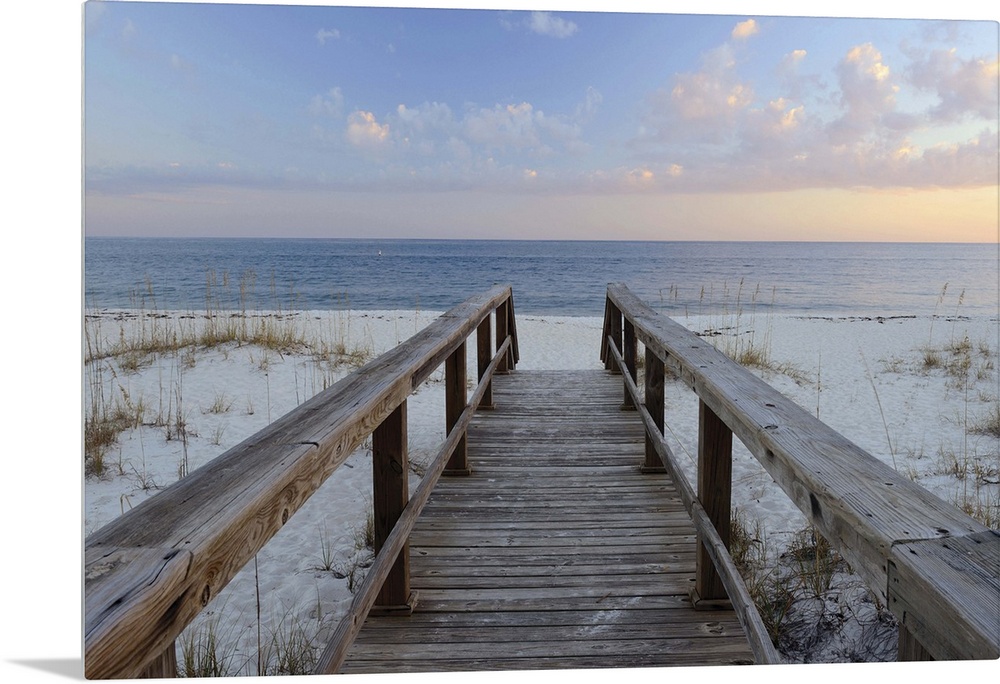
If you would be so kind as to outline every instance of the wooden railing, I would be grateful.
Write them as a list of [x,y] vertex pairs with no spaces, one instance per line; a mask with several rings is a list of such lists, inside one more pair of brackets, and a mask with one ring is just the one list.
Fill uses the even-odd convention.
[[[370,609],[405,611],[411,607],[407,538],[439,475],[468,473],[465,432],[478,406],[492,406],[492,375],[513,369],[519,358],[511,287],[499,285],[456,306],[413,337],[354,372],[198,470],[92,534],[85,542],[85,673],[90,679],[173,676],[176,668],[175,638],[368,436],[372,436],[373,488],[376,558],[316,670],[334,673]],[[406,398],[444,362],[447,436],[413,495],[408,499]],[[469,397],[466,379],[466,343],[476,330],[479,385]],[[494,311],[496,324],[495,350],[492,342]]]
[[[665,467],[675,479],[700,534],[695,600],[711,602],[729,597],[760,660],[768,657],[766,645],[760,643],[761,624],[729,557],[732,435],[736,435],[789,497],[892,611],[900,625],[900,659],[995,659],[1000,657],[1000,535],[898,474],[682,326],[650,308],[623,285],[608,285],[601,356],[608,369],[618,369],[624,376],[625,404],[639,409],[647,430],[646,468]],[[693,492],[663,436],[663,380],[665,364],[699,396],[698,493]],[[645,345],[645,401],[641,400],[635,382],[637,345]]]

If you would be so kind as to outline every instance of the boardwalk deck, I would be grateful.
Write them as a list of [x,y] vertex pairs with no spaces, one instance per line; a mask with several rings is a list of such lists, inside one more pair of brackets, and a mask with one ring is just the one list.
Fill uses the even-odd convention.
[[645,455],[642,423],[635,412],[623,411],[621,377],[598,371],[519,371],[494,378],[495,410],[479,413],[469,430],[470,476],[441,478],[411,536],[412,587],[419,597],[412,616],[369,617],[340,671],[349,673],[657,666],[749,663],[754,658],[732,611],[694,611],[687,596],[695,575],[695,531],[668,475],[639,473]]

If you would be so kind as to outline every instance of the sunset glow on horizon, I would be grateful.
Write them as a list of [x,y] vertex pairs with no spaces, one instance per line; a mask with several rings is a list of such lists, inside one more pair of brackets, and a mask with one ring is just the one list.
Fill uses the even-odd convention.
[[903,241],[996,242],[998,238],[998,24],[994,22],[549,11],[93,2],[85,4],[84,64],[85,226],[86,235],[571,239]]

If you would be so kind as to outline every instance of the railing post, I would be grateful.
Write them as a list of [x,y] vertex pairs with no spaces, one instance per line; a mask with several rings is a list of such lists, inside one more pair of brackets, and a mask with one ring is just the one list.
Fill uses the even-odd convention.
[[138,679],[152,679],[175,678],[178,676],[177,669],[176,642],[172,642],[166,650],[144,670]]
[[902,623],[898,628],[898,647],[897,662],[929,661],[934,660],[930,653],[924,647]]
[[[619,308],[608,299],[608,313],[609,319],[610,335],[616,347],[620,350],[622,349],[622,314]],[[618,364],[615,361],[613,355],[609,353],[606,367],[613,374],[619,374]]]
[[[730,545],[732,461],[732,431],[703,401],[699,400],[698,487],[698,498],[726,547]],[[697,549],[696,581],[692,598],[696,608],[709,608],[728,604],[728,597],[719,575],[705,546],[699,538]]]
[[[624,322],[624,332],[622,352],[623,359],[634,384],[637,378],[637,365],[636,361],[637,353],[637,341],[633,323],[625,317]],[[625,410],[635,410],[636,408],[631,395],[623,380],[624,398],[622,408]]]
[[[404,400],[372,433],[373,477],[373,517],[374,551],[379,553],[408,502],[407,405]],[[410,593],[409,548],[408,542],[400,552],[376,599],[373,611],[378,613],[411,614],[415,597]]]
[[[467,405],[467,397],[466,368],[467,360],[466,347],[467,343],[463,341],[459,346],[448,358],[445,363],[446,421],[446,431],[450,432],[461,416]],[[443,475],[469,475],[471,471],[468,460],[466,435],[462,435],[444,470]]]
[[[496,351],[500,351],[499,350],[508,335],[509,310],[509,300],[504,300],[497,308],[495,313],[496,317]],[[495,372],[497,374],[507,374],[510,370],[509,358],[510,354],[506,354],[499,362]]]
[[[477,358],[478,382],[482,381],[492,360],[492,325],[491,316],[487,315],[477,328]],[[479,409],[493,409],[492,380],[487,385],[482,400],[479,405]]]
[[[644,384],[644,403],[661,435],[664,431],[664,361],[650,348],[646,346],[645,357]],[[665,473],[666,469],[657,452],[650,436],[646,433],[645,442],[645,461],[641,469],[642,473]]]

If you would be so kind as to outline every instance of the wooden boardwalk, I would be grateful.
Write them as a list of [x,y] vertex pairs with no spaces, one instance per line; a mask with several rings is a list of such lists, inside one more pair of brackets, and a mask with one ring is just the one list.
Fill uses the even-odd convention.
[[494,377],[495,410],[479,412],[468,431],[471,476],[441,478],[410,537],[412,588],[419,596],[412,616],[369,617],[350,650],[341,673],[370,673],[728,664],[753,662],[751,651],[733,611],[694,611],[687,595],[695,577],[695,530],[668,475],[639,473],[644,457],[644,430],[636,412],[622,410],[622,378],[603,371],[520,371]]

